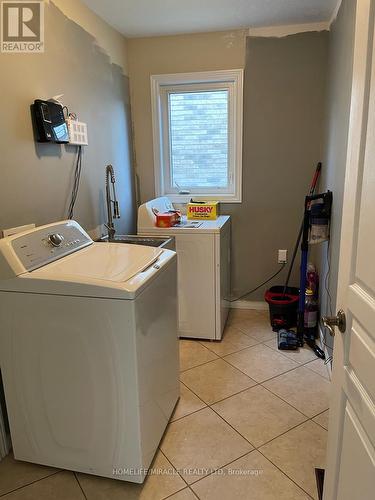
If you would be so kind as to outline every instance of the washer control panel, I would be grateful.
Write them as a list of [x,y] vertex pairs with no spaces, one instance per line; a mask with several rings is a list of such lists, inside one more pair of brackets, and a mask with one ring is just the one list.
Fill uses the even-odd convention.
[[53,225],[37,228],[31,232],[15,237],[11,242],[12,249],[26,270],[31,271],[48,264],[56,260],[66,256],[93,243],[92,239],[88,235],[75,221],[67,221]]

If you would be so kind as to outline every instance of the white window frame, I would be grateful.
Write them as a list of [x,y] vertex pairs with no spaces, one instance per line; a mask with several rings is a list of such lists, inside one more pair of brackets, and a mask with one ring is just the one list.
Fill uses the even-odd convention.
[[[155,191],[157,196],[168,196],[172,202],[187,203],[192,197],[196,199],[215,200],[228,203],[240,203],[242,199],[242,144],[243,122],[243,69],[157,75],[151,75],[151,93],[154,161]],[[215,192],[205,192],[201,189],[192,190],[190,194],[180,194],[177,188],[172,187],[170,181],[170,155],[168,105],[168,94],[174,91],[200,91],[212,89],[228,90],[229,94],[228,117],[228,132],[229,136],[228,149],[229,186],[226,190],[218,188]]]

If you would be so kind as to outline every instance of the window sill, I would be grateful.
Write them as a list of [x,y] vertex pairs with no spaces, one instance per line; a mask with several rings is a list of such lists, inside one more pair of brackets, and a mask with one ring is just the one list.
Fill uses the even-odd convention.
[[221,195],[216,196],[211,194],[210,195],[196,194],[193,193],[188,195],[170,194],[167,193],[163,194],[161,193],[157,196],[165,196],[169,198],[172,203],[186,204],[192,199],[199,201],[217,201],[223,204],[242,203],[242,198],[232,195],[225,196]]

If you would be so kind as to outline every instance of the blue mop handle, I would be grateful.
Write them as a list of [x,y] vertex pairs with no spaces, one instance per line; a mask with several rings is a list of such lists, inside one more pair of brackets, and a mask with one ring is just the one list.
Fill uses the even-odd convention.
[[299,302],[298,309],[298,315],[297,332],[299,344],[301,346],[303,346],[304,338],[304,323],[305,301],[305,297],[307,277],[306,278],[307,271],[308,249],[309,220],[309,215],[308,211],[309,203],[309,197],[305,197],[305,206],[304,215],[303,230],[301,246],[301,254],[300,277]]
[[306,276],[307,269],[308,251],[304,250],[302,252],[301,259],[301,263],[300,284],[299,305],[298,310],[300,313],[304,313],[305,307],[305,301],[306,285],[307,281]]

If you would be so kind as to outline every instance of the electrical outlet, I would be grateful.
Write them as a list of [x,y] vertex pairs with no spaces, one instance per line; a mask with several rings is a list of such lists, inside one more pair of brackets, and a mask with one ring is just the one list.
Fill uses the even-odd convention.
[[283,264],[287,263],[287,250],[278,249],[278,263]]

